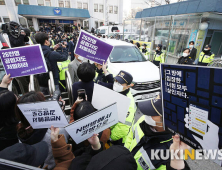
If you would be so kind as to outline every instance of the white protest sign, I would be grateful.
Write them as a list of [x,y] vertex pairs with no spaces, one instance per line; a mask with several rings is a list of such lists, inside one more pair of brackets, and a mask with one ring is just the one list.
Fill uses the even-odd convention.
[[125,121],[128,111],[130,105],[131,99],[121,94],[107,88],[97,84],[94,84],[94,89],[93,93],[92,104],[96,109],[100,109],[105,107],[106,106],[111,104],[112,103],[116,102],[117,104],[118,114],[118,118],[120,122],[125,123]]
[[21,111],[24,115],[30,124],[33,128],[34,129],[46,128],[50,128],[52,124],[55,127],[65,127],[68,123],[68,122],[60,106],[57,101],[45,101],[43,102],[30,103],[22,104],[18,104],[18,106]]
[[97,134],[119,122],[118,121],[117,105],[118,104],[114,103],[113,104],[91,114],[80,119],[65,127],[66,130],[75,142],[78,144],[87,139],[91,137],[92,137],[93,134]]

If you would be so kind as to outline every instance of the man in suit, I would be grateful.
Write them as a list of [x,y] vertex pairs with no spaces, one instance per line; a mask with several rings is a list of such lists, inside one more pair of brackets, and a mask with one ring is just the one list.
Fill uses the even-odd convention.
[[79,81],[78,75],[77,74],[77,70],[80,65],[81,64],[82,64],[84,58],[83,57],[76,54],[75,55],[74,54],[75,58],[68,66],[68,70],[70,74],[72,80],[72,84],[74,84],[74,83]]
[[74,39],[75,38],[71,37],[70,42],[68,44],[69,50],[68,51],[70,56],[71,54],[71,61],[75,60],[74,59],[74,46],[75,46],[73,41]]
[[190,53],[190,57],[191,57],[193,61],[195,61],[197,52],[197,50],[198,49],[194,48],[194,43],[195,45],[194,41],[190,41],[189,44]]

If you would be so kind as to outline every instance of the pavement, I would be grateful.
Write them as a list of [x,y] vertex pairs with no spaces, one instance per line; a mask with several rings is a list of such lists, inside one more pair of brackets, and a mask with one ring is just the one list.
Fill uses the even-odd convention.
[[218,164],[215,163],[211,160],[194,160],[188,159],[187,162],[190,167],[191,170],[222,170],[222,166],[221,168]]

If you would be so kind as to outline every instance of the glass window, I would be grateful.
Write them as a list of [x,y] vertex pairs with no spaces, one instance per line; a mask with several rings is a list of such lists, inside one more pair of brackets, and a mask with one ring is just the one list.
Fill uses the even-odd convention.
[[23,4],[28,5],[29,5],[29,0],[23,0]]
[[33,26],[33,22],[32,19],[27,19],[28,24],[29,28],[31,26]]
[[25,18],[19,18],[20,25],[22,25],[22,27],[27,27]]
[[98,12],[98,4],[94,4],[94,12]]
[[37,0],[39,6],[44,6],[44,0]]
[[4,0],[0,0],[0,5],[5,5],[5,1]]
[[45,5],[47,6],[51,6],[51,0],[45,0]]
[[65,0],[65,6],[66,8],[70,8],[70,0]]
[[114,6],[114,14],[118,14],[118,6]]
[[103,13],[103,5],[100,4],[99,7],[99,12]]
[[135,62],[139,62],[146,61],[146,60],[137,47],[133,46],[115,46],[110,56],[109,57],[111,62],[114,63],[118,63]]
[[5,24],[6,23],[10,22],[10,19],[8,17],[4,17],[3,19]]
[[89,10],[88,9],[88,3],[83,3],[83,9]]
[[109,6],[109,13],[113,13],[113,6]]
[[21,5],[21,0],[15,0],[15,4],[17,7],[20,3]]
[[59,0],[59,7],[64,7],[64,3],[63,0]]
[[78,9],[82,9],[82,3],[81,2],[77,2],[77,7]]

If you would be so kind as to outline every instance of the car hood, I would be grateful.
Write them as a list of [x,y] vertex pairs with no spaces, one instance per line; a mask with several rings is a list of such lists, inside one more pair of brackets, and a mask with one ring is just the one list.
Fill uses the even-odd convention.
[[113,75],[113,76],[117,75],[120,71],[121,70],[123,70],[130,73],[133,77],[133,81],[136,82],[144,82],[160,80],[159,69],[158,67],[151,62],[150,61],[146,61],[144,62],[139,62],[121,63],[109,63],[108,68]]

